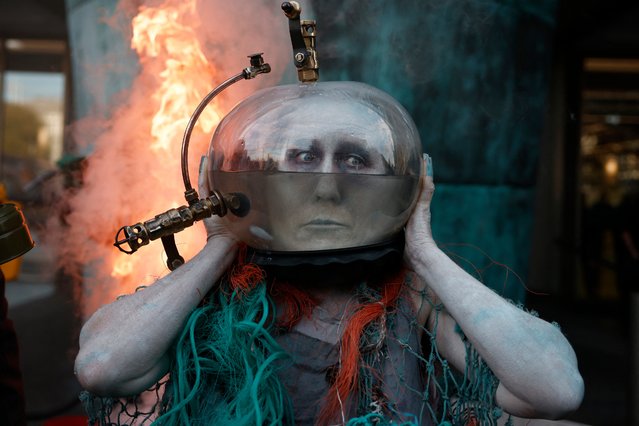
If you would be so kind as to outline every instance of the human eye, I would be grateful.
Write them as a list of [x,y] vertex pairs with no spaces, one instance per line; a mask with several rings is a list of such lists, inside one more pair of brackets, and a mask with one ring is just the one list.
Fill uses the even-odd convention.
[[316,168],[321,160],[320,153],[313,149],[292,149],[287,152],[286,159],[287,169],[293,171],[311,171]]
[[316,160],[317,156],[317,155],[310,151],[301,151],[296,154],[295,153],[294,160],[295,162],[301,164],[309,164]]
[[348,154],[342,157],[342,163],[346,168],[354,170],[358,170],[366,166],[366,160],[361,156],[357,154]]

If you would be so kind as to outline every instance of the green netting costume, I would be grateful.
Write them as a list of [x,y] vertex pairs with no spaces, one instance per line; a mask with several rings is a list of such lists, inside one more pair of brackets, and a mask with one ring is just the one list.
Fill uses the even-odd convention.
[[[502,411],[493,403],[498,380],[468,343],[466,372],[454,372],[438,354],[434,334],[417,322],[405,295],[411,289],[412,275],[402,272],[391,274],[369,264],[369,269],[382,274],[383,280],[356,283],[350,310],[336,317],[315,303],[301,288],[266,278],[263,269],[250,263],[235,268],[190,316],[181,334],[172,349],[172,364],[169,376],[144,395],[123,399],[97,398],[87,393],[82,396],[92,424],[109,425],[155,424],[160,425],[304,425],[327,424],[370,425],[442,425],[495,424]],[[353,384],[340,389],[340,385],[350,378],[340,374],[349,369]],[[341,394],[336,407],[331,407],[329,393]],[[353,334],[357,342],[355,351],[347,341]],[[336,332],[342,336],[338,343],[329,341]],[[423,303],[433,303],[425,293]],[[442,310],[442,305],[433,305],[434,310]]]

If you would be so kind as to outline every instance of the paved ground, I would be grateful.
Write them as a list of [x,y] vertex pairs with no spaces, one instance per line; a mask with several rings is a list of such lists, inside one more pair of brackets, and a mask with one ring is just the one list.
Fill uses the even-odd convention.
[[[82,413],[77,397],[80,387],[73,374],[73,360],[76,352],[79,324],[75,314],[70,291],[61,280],[55,278],[55,268],[50,256],[42,247],[37,247],[24,257],[23,270],[19,280],[7,283],[7,295],[10,306],[10,316],[14,321],[19,338],[30,426],[42,426],[45,419],[64,414],[69,415]],[[570,417],[571,421],[591,425],[621,425],[630,424],[628,419],[629,345],[617,305],[604,306],[570,305],[548,298],[531,298],[530,302],[546,319],[557,321],[575,348],[587,386],[586,399],[581,409]],[[534,422],[538,425],[551,424],[546,422]],[[570,421],[562,424],[577,424]]]

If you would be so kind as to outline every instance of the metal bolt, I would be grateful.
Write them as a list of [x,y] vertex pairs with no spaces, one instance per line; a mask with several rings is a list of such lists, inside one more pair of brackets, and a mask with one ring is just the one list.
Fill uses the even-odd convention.
[[297,62],[302,63],[305,59],[305,55],[302,53],[296,53],[294,57],[296,61]]
[[264,62],[263,57],[262,58],[263,53],[254,53],[256,54],[249,55],[248,58],[250,58],[250,65],[254,67],[257,67],[261,66]]
[[281,6],[282,10],[287,14],[293,13],[294,9],[293,5],[289,2],[283,2]]

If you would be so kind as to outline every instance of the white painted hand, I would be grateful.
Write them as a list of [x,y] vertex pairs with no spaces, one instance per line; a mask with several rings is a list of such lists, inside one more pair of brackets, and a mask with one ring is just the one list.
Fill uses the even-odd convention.
[[[232,234],[230,232],[224,224],[221,218],[214,214],[212,217],[202,220],[207,233],[207,242],[211,239],[224,239],[232,241],[234,243],[238,242],[236,237]],[[198,191],[201,198],[209,196],[210,190],[207,176],[208,156],[202,156],[199,169],[198,184]]]
[[433,181],[432,167],[431,158],[426,154],[422,164],[422,174],[420,182],[420,193],[416,205],[406,226],[405,259],[409,267],[413,267],[416,260],[422,256],[427,250],[436,249],[437,247],[432,235],[431,224],[431,214],[430,205],[435,189]]

